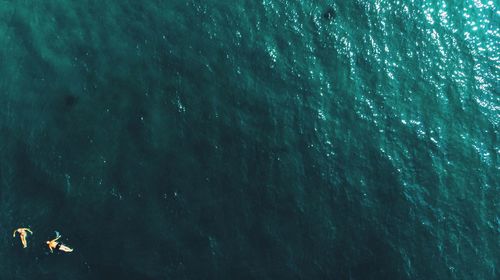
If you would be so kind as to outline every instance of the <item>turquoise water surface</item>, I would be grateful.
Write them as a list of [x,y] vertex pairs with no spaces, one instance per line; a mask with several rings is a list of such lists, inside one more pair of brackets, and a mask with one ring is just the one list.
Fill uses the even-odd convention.
[[[244,1],[149,0],[135,1],[4,0],[0,2],[0,279],[420,279],[500,279],[500,256],[500,4],[496,1],[475,0],[451,1],[424,0],[282,1],[278,0]],[[54,237],[54,230],[61,232],[65,243],[76,249],[72,254],[49,253],[44,242]],[[13,228],[28,226],[34,231],[26,250],[11,236]]]

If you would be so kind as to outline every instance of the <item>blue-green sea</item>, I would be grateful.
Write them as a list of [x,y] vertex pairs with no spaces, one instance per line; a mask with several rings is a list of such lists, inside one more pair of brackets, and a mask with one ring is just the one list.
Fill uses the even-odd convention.
[[[483,0],[351,0],[347,1],[221,0],[0,0],[0,280],[166,279],[326,279],[365,280],[421,279],[500,280],[500,2]],[[73,253],[50,252],[45,242],[55,237],[55,230],[62,234],[61,242],[75,249]],[[18,227],[31,227],[26,250],[11,232]]]

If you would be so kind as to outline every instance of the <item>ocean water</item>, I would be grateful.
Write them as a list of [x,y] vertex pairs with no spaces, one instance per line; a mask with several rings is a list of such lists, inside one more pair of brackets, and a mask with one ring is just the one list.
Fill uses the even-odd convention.
[[[0,279],[461,279],[500,279],[500,24],[499,1],[473,0],[451,1],[421,0],[284,1],[280,0],[242,1],[153,0],[137,1],[1,0],[0,13]],[[53,238],[55,229],[61,233],[63,242],[76,249],[72,254],[49,253],[44,241]],[[35,234],[28,239],[29,247],[23,250],[11,230],[29,225]]]

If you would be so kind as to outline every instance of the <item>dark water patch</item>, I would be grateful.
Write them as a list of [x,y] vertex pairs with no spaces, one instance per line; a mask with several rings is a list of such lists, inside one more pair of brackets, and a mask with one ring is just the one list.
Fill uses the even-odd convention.
[[323,13],[323,18],[328,21],[330,21],[336,18],[336,12],[334,8],[332,7],[327,7]]
[[63,97],[63,102],[65,107],[70,108],[74,107],[77,103],[78,101],[78,97],[75,96],[70,94],[68,94]]

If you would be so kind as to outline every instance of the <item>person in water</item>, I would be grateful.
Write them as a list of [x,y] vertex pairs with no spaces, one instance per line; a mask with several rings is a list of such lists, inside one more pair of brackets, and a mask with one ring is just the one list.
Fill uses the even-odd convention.
[[61,236],[57,231],[56,233],[56,238],[50,241],[48,241],[46,242],[51,252],[52,253],[53,253],[53,249],[58,250],[65,252],[72,252],[73,250],[74,249],[70,248],[63,244],[59,242],[56,241],[61,238]]
[[33,234],[33,232],[28,228],[19,228],[13,231],[13,237],[16,237],[16,233],[19,233],[20,238],[23,246],[23,248],[27,248],[27,242],[26,238],[28,234],[28,233]]

